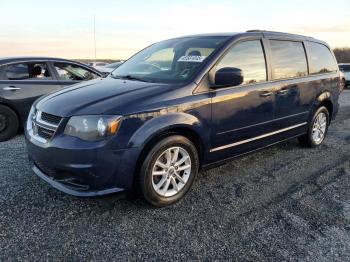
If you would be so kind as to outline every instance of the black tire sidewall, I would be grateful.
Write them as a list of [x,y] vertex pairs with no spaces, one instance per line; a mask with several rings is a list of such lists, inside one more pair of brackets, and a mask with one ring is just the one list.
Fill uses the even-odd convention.
[[[182,199],[189,190],[193,183],[198,172],[199,164],[198,154],[196,148],[191,141],[184,137],[179,135],[174,135],[165,138],[159,142],[149,151],[147,156],[141,168],[140,175],[139,184],[142,194],[146,201],[155,206],[160,207],[170,205],[175,203]],[[174,146],[179,146],[185,149],[189,153],[191,160],[191,174],[185,186],[181,190],[178,194],[170,197],[165,197],[158,194],[155,191],[152,184],[152,170],[156,160],[166,149]]]
[[[328,129],[330,122],[330,117],[329,112],[327,108],[323,106],[322,106],[318,108],[314,114],[311,121],[310,120],[308,131],[308,138],[310,146],[314,148],[320,146],[324,141],[326,137],[328,130]],[[322,112],[326,114],[327,119],[327,123],[325,133],[323,139],[320,143],[317,144],[313,139],[312,135],[312,131],[315,120],[320,113],[322,113]]]
[[0,142],[3,141],[5,141],[16,135],[17,132],[19,127],[19,121],[17,115],[13,110],[6,106],[0,105],[0,114],[4,115],[6,117],[7,121],[7,125],[5,129],[1,132],[0,133]]

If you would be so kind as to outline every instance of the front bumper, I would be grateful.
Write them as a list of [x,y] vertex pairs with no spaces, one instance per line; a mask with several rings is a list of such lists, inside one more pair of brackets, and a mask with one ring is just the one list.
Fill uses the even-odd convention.
[[29,159],[33,172],[55,188],[68,194],[76,196],[85,197],[103,195],[131,189],[133,184],[133,177],[139,152],[139,148],[132,148],[120,150],[116,150],[112,148],[111,143],[105,142],[89,143],[73,137],[64,136],[55,138],[51,141],[47,143],[41,143],[36,140],[27,133],[25,133]]
[[119,192],[124,191],[124,189],[116,187],[102,190],[97,190],[93,191],[89,190],[79,190],[76,185],[69,186],[69,184],[58,181],[42,172],[36,165],[33,161],[32,163],[32,170],[33,170],[35,174],[48,183],[53,187],[60,191],[61,191],[70,195],[81,197],[87,197],[98,196]]

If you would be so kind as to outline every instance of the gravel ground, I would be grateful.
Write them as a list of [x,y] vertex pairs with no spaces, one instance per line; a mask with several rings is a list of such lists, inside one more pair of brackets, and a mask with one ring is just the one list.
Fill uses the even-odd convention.
[[135,197],[117,194],[98,198],[80,199],[60,193],[35,176],[30,170],[27,162],[23,136],[19,136],[10,141],[0,144],[0,261],[27,260],[68,260],[72,261],[89,260],[181,260],[215,260],[279,261],[283,260],[310,261],[349,261],[350,252],[350,91],[345,91],[341,97],[342,107],[337,119],[330,128],[328,137],[324,145],[317,149],[304,149],[293,140],[235,160],[225,165],[200,174],[191,191],[180,204],[156,210]]

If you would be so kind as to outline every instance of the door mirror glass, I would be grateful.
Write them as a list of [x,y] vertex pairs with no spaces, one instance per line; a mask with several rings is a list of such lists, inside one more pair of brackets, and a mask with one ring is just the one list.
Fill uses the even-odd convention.
[[215,74],[215,86],[216,88],[228,86],[237,86],[242,84],[244,79],[242,70],[238,68],[230,67],[226,67],[219,69]]

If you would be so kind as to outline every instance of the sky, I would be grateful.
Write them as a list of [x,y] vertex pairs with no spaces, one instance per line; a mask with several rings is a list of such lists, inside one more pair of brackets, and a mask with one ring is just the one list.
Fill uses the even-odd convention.
[[[50,56],[75,59],[95,59],[95,53],[94,34],[96,38],[96,59],[126,59],[143,48],[157,41],[179,36],[202,33],[227,32],[240,32],[252,29],[260,29],[302,34],[314,37],[326,41],[333,47],[339,47],[350,46],[350,0],[295,0],[291,1],[279,0],[210,0],[153,0],[129,0],[125,1],[113,0],[57,0],[36,1],[30,0],[0,0],[0,57],[9,56]],[[94,16],[95,18],[95,35],[94,32]]]

